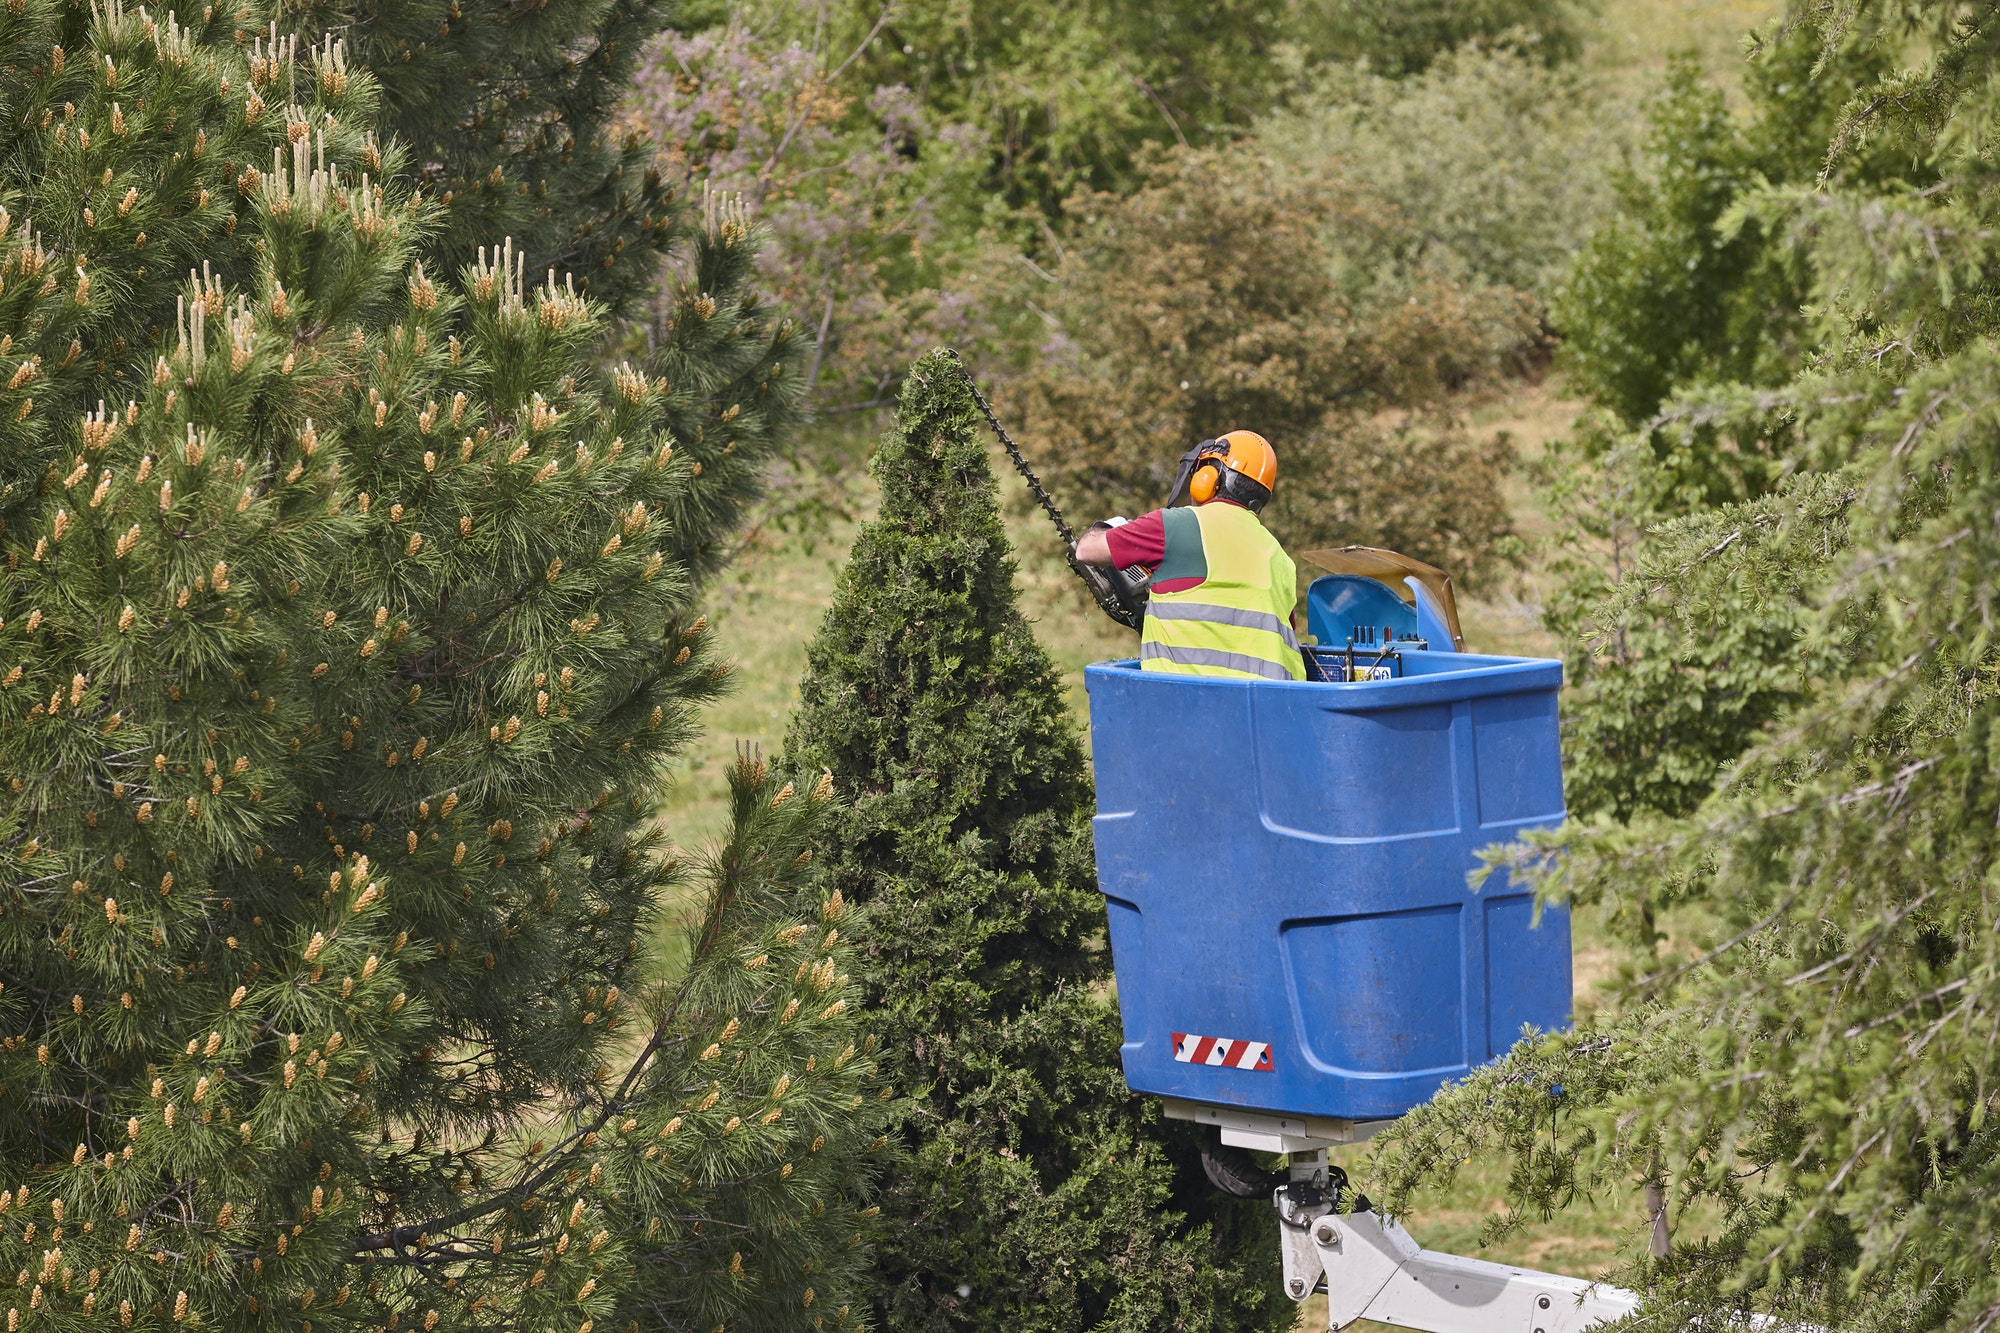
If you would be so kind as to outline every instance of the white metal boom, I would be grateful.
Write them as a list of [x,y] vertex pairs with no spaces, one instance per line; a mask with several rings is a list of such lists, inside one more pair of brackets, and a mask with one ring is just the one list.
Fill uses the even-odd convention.
[[1300,1230],[1280,1206],[1286,1286],[1300,1300],[1326,1279],[1330,1330],[1339,1330],[1362,1318],[1428,1333],[1574,1333],[1636,1312],[1639,1300],[1633,1292],[1589,1281],[1423,1250],[1396,1220],[1373,1212],[1322,1213]]
[[[1294,1301],[1303,1301],[1324,1283],[1328,1298],[1329,1328],[1338,1331],[1363,1318],[1424,1333],[1576,1333],[1636,1312],[1638,1295],[1607,1284],[1423,1250],[1396,1219],[1368,1210],[1364,1199],[1353,1213],[1335,1212],[1339,1194],[1325,1149],[1365,1140],[1389,1123],[1281,1115],[1169,1099],[1165,1115],[1215,1126],[1223,1144],[1290,1155],[1292,1184],[1275,1190],[1286,1292]],[[1751,1329],[1772,1328],[1763,1318],[1751,1320]]]

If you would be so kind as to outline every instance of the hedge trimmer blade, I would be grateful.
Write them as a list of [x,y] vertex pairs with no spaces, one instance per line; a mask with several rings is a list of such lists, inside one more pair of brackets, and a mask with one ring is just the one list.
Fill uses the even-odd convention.
[[1108,617],[1127,628],[1138,630],[1142,625],[1147,598],[1144,570],[1118,570],[1083,564],[1076,557],[1076,539],[1064,516],[998,418],[954,349],[945,349],[963,375],[974,400],[1042,510],[1048,515],[1064,544],[1067,563],[1089,589],[1095,601]]

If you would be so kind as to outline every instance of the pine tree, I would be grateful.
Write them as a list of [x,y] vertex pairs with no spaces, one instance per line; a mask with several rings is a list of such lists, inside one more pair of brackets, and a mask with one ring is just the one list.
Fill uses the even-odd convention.
[[978,417],[956,361],[936,351],[916,362],[872,467],[882,495],[879,516],[862,529],[810,654],[786,753],[804,767],[826,766],[843,796],[821,846],[832,884],[863,907],[870,947],[859,980],[884,1029],[884,1071],[913,1098],[902,1129],[906,1159],[885,1193],[883,1327],[897,1330],[992,1327],[1026,1330],[1284,1327],[1293,1308],[1279,1297],[1268,1210],[1215,1197],[1202,1178],[1191,1137],[1173,1131],[1123,1084],[1102,906],[1090,857],[1091,795],[1085,753],[1053,667],[1016,606],[1014,571]]
[[511,243],[527,276],[561,272],[612,318],[611,336],[672,390],[663,400],[664,421],[693,467],[672,514],[670,553],[702,576],[723,564],[727,537],[757,494],[773,451],[802,418],[810,339],[761,293],[751,268],[752,247],[704,245],[701,237],[727,224],[721,198],[679,198],[653,162],[659,147],[636,130],[624,108],[647,48],[680,9],[675,0],[539,0],[397,0],[395,4],[326,0],[286,14],[309,43],[331,35],[351,43],[350,59],[373,74],[379,90],[378,134],[405,147],[423,194],[437,204],[417,251],[432,273],[456,274],[487,250]]
[[[420,262],[441,205],[410,189],[401,150],[379,134],[377,83],[338,43],[239,34],[231,19],[21,0],[0,12],[6,213],[0,213],[0,785],[0,1164],[0,1269],[22,1275],[6,1299],[10,1328],[178,1327],[842,1328],[858,1321],[868,1150],[880,1139],[840,897],[826,897],[811,857],[832,784],[816,780],[808,797],[752,760],[738,767],[731,839],[694,880],[661,849],[648,793],[727,674],[690,603],[690,541],[713,540],[699,457],[668,429],[688,388],[635,369],[593,370],[606,314],[553,272],[530,282],[512,245],[494,245],[456,274]],[[689,269],[725,284],[741,276],[755,239],[741,210],[717,207],[690,230]],[[641,949],[673,893],[704,903],[678,975],[656,980]],[[698,330],[675,353],[706,365]]]
[[394,5],[352,0],[316,0],[292,17],[310,42],[323,34],[348,35],[351,59],[374,74],[380,88],[382,133],[407,146],[418,181],[443,204],[439,230],[425,240],[425,255],[439,271],[453,272],[476,259],[477,248],[511,236],[536,274],[549,267],[576,273],[579,288],[616,316],[631,314],[653,286],[655,261],[678,242],[678,211],[652,161],[653,146],[618,120],[622,102],[651,39],[668,26],[678,6],[671,0],[623,0],[610,4],[568,0],[523,5],[513,0],[399,0]]
[[[1818,585],[1818,568],[1799,570],[1686,558],[1682,533],[1707,534],[1717,515],[1672,518],[1674,508],[1700,502],[1672,484],[1680,468],[1657,461],[1652,439],[1612,438],[1602,413],[1585,419],[1585,430],[1550,450],[1540,465],[1554,481],[1547,494],[1561,526],[1551,570],[1563,580],[1544,610],[1544,623],[1567,647],[1563,709],[1565,799],[1571,818],[1609,815],[1623,822],[1644,811],[1682,817],[1693,810],[1764,727],[1794,707],[1825,664],[1825,644],[1806,641],[1801,627]],[[1774,538],[1778,513],[1810,512],[1809,526],[1825,550],[1843,547],[1848,486],[1840,476],[1788,478],[1775,504],[1766,496],[1715,511],[1735,518],[1740,542],[1763,548]],[[1680,562],[1662,566],[1660,551],[1679,550]]]
[[1565,339],[1560,356],[1578,391],[1635,427],[1655,419],[1652,445],[1678,485],[1713,505],[1760,494],[1782,476],[1783,420],[1750,420],[1728,431],[1708,414],[1682,415],[1662,406],[1680,386],[1725,381],[1763,388],[1784,384],[1799,368],[1808,332],[1800,313],[1811,277],[1791,236],[1767,229],[1755,211],[1733,212],[1771,182],[1805,184],[1826,171],[1847,187],[1869,189],[1886,180],[1924,177],[1893,138],[1862,137],[1830,165],[1827,150],[1844,104],[1894,68],[1894,52],[1872,40],[1822,42],[1819,31],[1788,23],[1767,34],[1742,72],[1747,117],[1734,113],[1723,90],[1705,82],[1692,58],[1676,58],[1649,113],[1640,171],[1621,173],[1619,206],[1591,236],[1553,301],[1552,320]]

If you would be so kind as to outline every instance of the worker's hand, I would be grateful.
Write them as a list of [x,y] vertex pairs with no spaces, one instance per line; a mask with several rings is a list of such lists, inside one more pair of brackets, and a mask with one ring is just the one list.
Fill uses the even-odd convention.
[[1109,566],[1115,563],[1110,552],[1108,537],[1110,530],[1127,522],[1122,516],[1094,523],[1078,542],[1075,549],[1075,557],[1079,563],[1104,566]]

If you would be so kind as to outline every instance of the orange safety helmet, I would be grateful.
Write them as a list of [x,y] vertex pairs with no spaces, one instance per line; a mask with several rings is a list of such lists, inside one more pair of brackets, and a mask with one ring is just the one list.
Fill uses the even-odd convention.
[[1257,513],[1268,503],[1274,491],[1278,468],[1275,450],[1264,437],[1249,430],[1236,430],[1214,439],[1201,441],[1183,459],[1180,477],[1169,503],[1170,507],[1184,501],[1199,505],[1220,497],[1235,502]]

